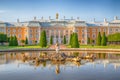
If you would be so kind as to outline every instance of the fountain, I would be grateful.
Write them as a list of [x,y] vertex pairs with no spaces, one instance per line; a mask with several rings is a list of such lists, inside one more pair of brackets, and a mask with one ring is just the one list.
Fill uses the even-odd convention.
[[56,53],[59,53],[59,49],[60,50],[58,42],[57,42],[55,46],[56,49]]

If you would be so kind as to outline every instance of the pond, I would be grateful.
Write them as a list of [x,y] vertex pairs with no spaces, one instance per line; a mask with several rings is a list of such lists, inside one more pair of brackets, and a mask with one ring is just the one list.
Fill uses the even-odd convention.
[[24,58],[23,59],[23,55],[27,57],[32,57],[34,60],[34,58],[39,57],[44,57],[47,55],[55,53],[56,52],[48,51],[42,51],[44,52],[38,51],[33,51],[29,52],[1,52],[0,55],[0,80],[120,80],[120,53],[108,53],[84,52],[78,52],[72,51],[66,52],[68,51],[62,52],[59,53],[65,53],[66,55],[77,56],[82,57],[91,55],[91,54],[95,56],[95,57],[93,60],[92,58],[88,59],[81,59],[81,61],[80,62],[64,61],[49,61],[49,60],[41,62],[35,63],[32,59]]

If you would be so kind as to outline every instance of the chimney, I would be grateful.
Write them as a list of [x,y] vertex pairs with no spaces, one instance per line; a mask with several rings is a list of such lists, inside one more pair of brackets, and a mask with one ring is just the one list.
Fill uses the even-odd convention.
[[36,17],[34,17],[34,20],[36,20]]
[[116,16],[115,15],[114,20],[118,20],[118,17]]
[[18,18],[17,21],[18,24],[20,22]]
[[104,22],[107,22],[107,20],[108,19],[104,18]]

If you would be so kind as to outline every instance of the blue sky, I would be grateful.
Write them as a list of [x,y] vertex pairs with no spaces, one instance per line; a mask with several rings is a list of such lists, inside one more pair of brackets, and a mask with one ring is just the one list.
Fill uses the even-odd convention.
[[35,16],[39,19],[43,16],[44,18],[48,18],[50,15],[53,18],[55,18],[55,14],[58,12],[60,16],[60,18],[63,18],[63,16],[66,16],[66,18],[71,18],[73,16],[74,18],[79,17],[80,17],[81,20],[92,21],[95,17],[97,21],[101,21],[104,19],[102,18],[107,18],[108,20],[112,20],[114,16],[116,16],[120,17],[120,0],[0,0],[0,21],[16,21],[17,17],[18,18],[23,21],[27,20],[31,20]]

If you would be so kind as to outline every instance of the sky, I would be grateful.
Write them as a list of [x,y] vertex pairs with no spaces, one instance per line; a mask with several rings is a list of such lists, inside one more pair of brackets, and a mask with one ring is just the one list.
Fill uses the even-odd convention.
[[51,18],[55,18],[55,14],[58,13],[59,13],[59,18],[62,19],[64,15],[65,17],[70,19],[72,17],[76,19],[78,17],[80,17],[81,20],[89,21],[93,21],[94,17],[96,20],[97,21],[103,21],[103,20],[105,17],[108,21],[113,20],[114,16],[116,16],[120,17],[120,0],[0,0],[0,21],[5,21],[14,22],[18,19],[20,19],[20,21],[32,20],[34,16],[36,16],[38,20],[39,19],[43,16],[44,19],[48,19],[49,16],[51,16]]

